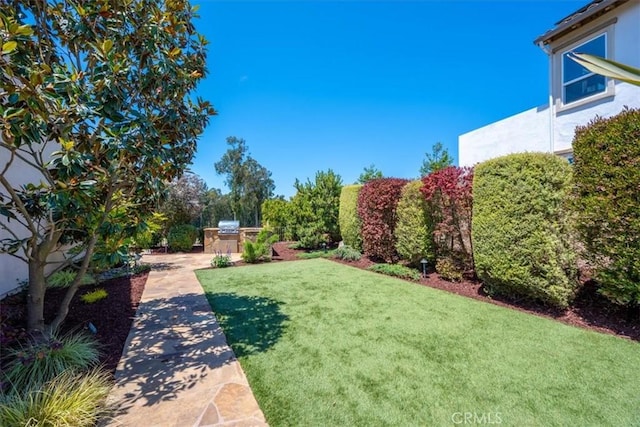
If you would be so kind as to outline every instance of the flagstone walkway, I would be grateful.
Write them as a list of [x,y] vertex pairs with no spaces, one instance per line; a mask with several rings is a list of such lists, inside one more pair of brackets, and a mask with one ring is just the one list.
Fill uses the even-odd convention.
[[117,409],[113,418],[102,424],[106,426],[198,426],[267,426],[266,421],[254,397],[247,380],[214,315],[193,270],[209,267],[212,254],[156,254],[143,256],[142,262],[153,265],[116,373],[116,383],[108,399]]

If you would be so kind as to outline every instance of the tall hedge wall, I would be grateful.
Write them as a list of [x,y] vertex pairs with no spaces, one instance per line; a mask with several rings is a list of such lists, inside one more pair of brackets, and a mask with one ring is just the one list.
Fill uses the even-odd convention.
[[476,166],[473,187],[474,202],[473,206],[472,235],[476,273],[492,293],[516,297],[528,297],[558,307],[567,307],[577,286],[576,256],[571,244],[572,234],[570,214],[567,204],[570,191],[572,169],[566,160],[553,154],[535,153],[509,155],[484,162]]
[[343,187],[340,196],[339,217],[340,233],[345,244],[362,252],[361,222],[357,212],[358,195],[363,185],[349,185]]
[[603,294],[616,303],[638,307],[640,303],[640,110],[625,109],[622,113],[609,119],[597,118],[586,126],[577,128],[573,143],[575,164],[574,171],[574,192],[577,217],[577,228],[592,264],[596,267],[596,278]]
[[418,180],[406,184],[402,190],[400,199],[397,206],[397,222],[395,230],[396,242],[396,249],[400,257],[412,264],[418,264],[421,259],[425,258],[431,261],[435,259],[433,236],[433,225],[428,214],[426,201],[421,193],[422,181]]
[[370,181],[363,185],[358,197],[358,213],[362,221],[361,232],[363,243],[363,249],[366,256],[383,260],[390,263],[397,261],[398,257],[395,246],[396,242],[394,234],[397,220],[396,208],[401,196],[401,190],[409,180],[394,178],[383,178]]

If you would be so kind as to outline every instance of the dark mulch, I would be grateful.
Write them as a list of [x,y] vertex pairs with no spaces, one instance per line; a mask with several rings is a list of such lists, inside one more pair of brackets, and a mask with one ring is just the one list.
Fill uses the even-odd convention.
[[[92,323],[97,331],[96,336],[101,345],[101,362],[107,370],[114,372],[119,361],[148,277],[148,271],[133,276],[111,279],[98,285],[84,286],[79,289],[71,303],[69,313],[62,327],[62,333],[79,329],[88,329],[88,324]],[[0,313],[11,313],[9,321],[2,322],[4,336],[6,330],[11,329],[10,338],[16,335],[16,328],[26,324],[25,292],[3,299],[0,303]],[[57,308],[64,297],[66,289],[48,289],[45,298],[45,320],[48,324],[54,317]],[[108,296],[102,300],[89,304],[82,302],[81,296],[101,287],[107,291]]]
[[[524,312],[549,318],[571,325],[604,333],[616,335],[640,342],[640,318],[637,312],[631,312],[610,302],[597,292],[597,284],[591,280],[585,280],[571,307],[565,310],[554,309],[546,307],[542,304],[526,300],[513,300],[488,295],[481,282],[468,279],[457,283],[444,280],[431,270],[419,283],[423,285]],[[305,250],[292,249],[288,247],[294,242],[280,242],[273,245],[275,253],[273,261],[287,261],[298,260],[297,255]],[[363,256],[359,261],[351,262],[339,260],[332,260],[340,263],[364,269],[376,263]]]

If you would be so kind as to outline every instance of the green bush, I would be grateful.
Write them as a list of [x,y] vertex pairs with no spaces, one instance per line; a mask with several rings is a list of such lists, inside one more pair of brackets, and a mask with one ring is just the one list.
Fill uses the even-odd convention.
[[472,228],[474,256],[477,274],[491,293],[535,299],[556,307],[567,307],[574,294],[577,284],[576,254],[573,248],[573,234],[570,214],[567,205],[571,183],[571,167],[566,160],[553,154],[533,153],[511,154],[476,165],[473,189],[474,198]]
[[267,230],[263,230],[256,236],[256,242],[245,241],[242,255],[241,256],[244,261],[248,263],[266,262],[271,261],[271,245],[278,240],[278,236]]
[[32,341],[17,348],[6,350],[9,361],[5,367],[5,379],[12,387],[16,391],[31,389],[36,389],[67,370],[83,370],[98,362],[99,354],[97,341],[91,336],[81,333],[64,335],[60,337],[52,333],[46,340]]
[[322,232],[321,228],[312,225],[308,225],[303,227],[299,227],[297,232],[298,234],[298,240],[299,248],[306,249],[316,249],[321,247],[322,243],[327,243],[327,235]]
[[578,127],[573,143],[575,164],[574,169],[574,206],[577,216],[577,230],[587,251],[586,255],[595,270],[595,277],[600,284],[600,292],[613,302],[631,307],[640,305],[640,210],[640,110],[625,109],[622,113],[609,119],[597,118],[584,127]]
[[356,261],[360,260],[362,255],[358,250],[346,245],[340,247],[333,251],[333,257],[339,259],[347,261]]
[[72,371],[65,372],[48,382],[41,388],[28,389],[23,392],[0,395],[0,426],[26,426],[85,427],[94,426],[102,416],[106,414],[105,401],[112,387],[111,376],[108,372],[95,369],[85,374],[78,374]]
[[339,218],[340,232],[345,245],[349,246],[358,251],[362,251],[361,221],[357,211],[358,195],[363,185],[351,185],[343,187],[340,195]]
[[108,294],[106,290],[102,288],[100,288],[93,291],[87,293],[81,296],[81,300],[87,304],[91,304],[106,298]]
[[168,245],[171,251],[176,252],[190,252],[198,236],[198,232],[197,228],[189,224],[183,224],[171,228],[168,234]]
[[420,273],[416,270],[411,268],[396,264],[384,264],[375,264],[369,267],[368,266],[368,270],[378,273],[396,277],[409,280],[418,281],[420,280]]
[[435,268],[440,277],[446,280],[454,282],[459,282],[463,279],[463,275],[454,261],[448,257],[437,259]]
[[396,209],[397,217],[397,222],[395,230],[396,242],[396,249],[401,258],[413,265],[419,265],[421,259],[425,258],[432,262],[435,258],[433,238],[433,226],[429,218],[426,201],[421,193],[422,181],[418,180],[409,183],[404,186],[402,190],[402,194]]

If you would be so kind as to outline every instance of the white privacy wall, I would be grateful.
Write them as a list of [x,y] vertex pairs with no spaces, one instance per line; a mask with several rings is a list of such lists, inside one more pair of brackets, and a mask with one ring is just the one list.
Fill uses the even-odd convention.
[[544,106],[528,110],[521,113],[464,134],[459,136],[459,166],[470,166],[488,159],[508,154],[522,152],[546,152],[550,151],[549,112],[548,107]]

